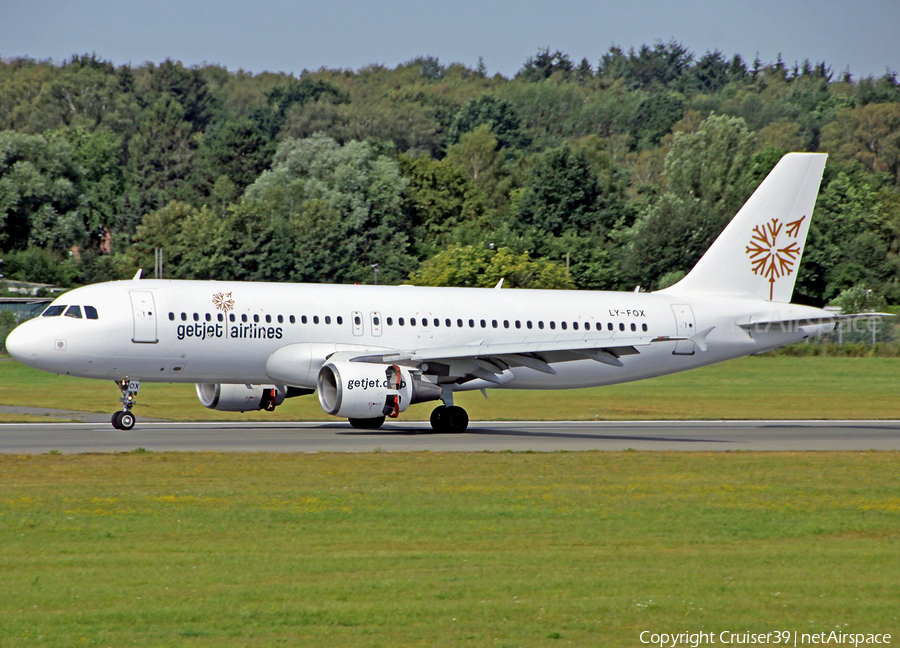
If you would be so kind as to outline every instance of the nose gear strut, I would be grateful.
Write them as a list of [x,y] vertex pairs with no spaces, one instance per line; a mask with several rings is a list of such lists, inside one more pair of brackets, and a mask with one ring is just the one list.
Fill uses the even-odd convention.
[[136,420],[135,416],[131,411],[135,403],[135,397],[140,388],[140,381],[124,379],[120,381],[115,381],[117,386],[123,395],[119,400],[122,404],[122,410],[114,413],[111,420],[112,426],[117,429],[125,430],[129,430],[134,427]]

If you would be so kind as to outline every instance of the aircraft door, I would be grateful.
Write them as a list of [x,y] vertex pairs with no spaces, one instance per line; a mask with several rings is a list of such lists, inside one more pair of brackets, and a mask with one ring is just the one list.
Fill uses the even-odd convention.
[[371,330],[373,336],[381,336],[382,332],[382,327],[381,312],[371,312]]
[[153,295],[148,291],[129,291],[132,306],[133,318],[133,334],[132,343],[157,343],[157,317]]
[[[691,307],[685,304],[673,304],[672,307],[676,322],[676,337],[689,337],[696,333],[695,328],[694,316]],[[672,355],[692,355],[696,352],[694,342],[687,340],[680,340],[676,342]]]

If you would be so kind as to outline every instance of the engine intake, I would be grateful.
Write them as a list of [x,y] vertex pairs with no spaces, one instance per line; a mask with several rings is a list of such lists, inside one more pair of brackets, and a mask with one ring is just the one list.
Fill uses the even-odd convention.
[[338,361],[325,363],[319,371],[317,385],[320,404],[325,413],[347,418],[360,419],[376,418],[383,416],[395,417],[414,403],[440,399],[441,387],[415,377],[408,368],[391,365]]

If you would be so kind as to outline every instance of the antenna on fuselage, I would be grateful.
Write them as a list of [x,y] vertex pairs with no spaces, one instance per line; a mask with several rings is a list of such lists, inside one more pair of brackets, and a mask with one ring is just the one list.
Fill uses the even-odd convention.
[[142,274],[142,269],[138,269],[132,280],[135,281],[140,279]]

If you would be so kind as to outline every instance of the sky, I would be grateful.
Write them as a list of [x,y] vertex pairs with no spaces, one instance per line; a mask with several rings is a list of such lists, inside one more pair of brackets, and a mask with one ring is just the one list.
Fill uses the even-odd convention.
[[779,54],[789,66],[807,59],[826,62],[838,74],[848,68],[855,78],[900,70],[900,0],[743,0],[738,2],[702,0],[646,0],[639,2],[596,0],[559,0],[544,2],[529,0],[458,0],[434,3],[423,0],[331,0],[327,2],[276,0],[58,0],[0,0],[0,58],[25,57],[61,61],[74,54],[93,53],[116,64],[158,62],[170,58],[188,65],[221,64],[230,70],[300,72],[322,68],[358,69],[374,63],[392,67],[418,56],[437,56],[442,63],[460,62],[474,68],[482,56],[489,74],[513,75],[541,48],[564,51],[575,63],[585,57],[593,66],[612,45],[628,49],[675,39],[699,56],[717,48],[727,56],[740,53],[749,64],[758,55],[763,63],[774,62]]

